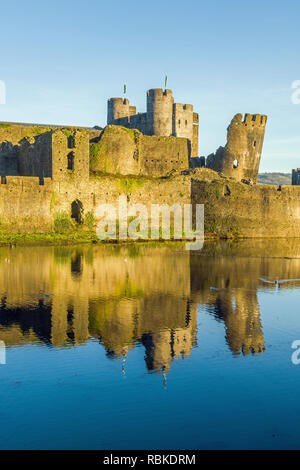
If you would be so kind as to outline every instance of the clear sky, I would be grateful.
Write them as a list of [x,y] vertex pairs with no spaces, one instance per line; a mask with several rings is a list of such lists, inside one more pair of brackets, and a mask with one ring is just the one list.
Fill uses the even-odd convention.
[[292,82],[300,79],[300,0],[210,0],[120,1],[78,0],[24,1],[1,2],[0,53],[0,80],[5,81],[7,92],[6,105],[0,105],[0,120],[67,124],[93,126],[106,124],[106,101],[108,97],[122,96],[123,84],[127,83],[127,97],[141,111],[145,111],[146,103],[145,91],[150,88],[164,87],[164,74],[168,74],[168,88],[172,89],[176,102],[191,103],[200,116],[200,155],[207,155],[226,142],[226,129],[234,113],[243,112],[268,114],[268,121],[260,171],[287,171],[300,166],[300,106],[291,103]]

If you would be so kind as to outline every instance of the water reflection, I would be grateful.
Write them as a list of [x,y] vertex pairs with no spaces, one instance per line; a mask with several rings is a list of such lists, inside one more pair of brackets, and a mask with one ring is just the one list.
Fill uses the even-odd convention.
[[124,362],[130,350],[141,344],[145,351],[145,366],[147,370],[169,372],[173,360],[190,356],[197,345],[197,308],[203,304],[217,322],[224,322],[224,332],[228,346],[233,354],[260,354],[265,348],[258,298],[259,290],[275,290],[279,288],[278,279],[291,280],[280,284],[280,289],[300,288],[300,242],[289,242],[280,247],[276,241],[259,245],[246,242],[237,245],[227,242],[220,244],[206,244],[201,253],[186,252],[181,246],[143,246],[121,247],[117,246],[97,247],[24,247],[0,249],[0,266],[2,275],[0,281],[0,339],[10,346],[37,343],[55,347],[69,347],[78,346],[92,339],[97,340],[105,348],[108,358],[118,358]]

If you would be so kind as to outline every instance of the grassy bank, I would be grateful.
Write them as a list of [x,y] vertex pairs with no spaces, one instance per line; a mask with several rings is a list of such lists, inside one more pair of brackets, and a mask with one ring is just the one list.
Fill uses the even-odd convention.
[[26,233],[21,234],[13,233],[8,233],[0,232],[0,246],[17,245],[62,245],[87,244],[112,244],[129,245],[139,243],[139,244],[144,243],[151,244],[172,243],[173,245],[177,243],[181,244],[188,242],[183,240],[153,240],[149,238],[149,240],[144,240],[140,239],[136,240],[100,240],[94,231],[83,231],[79,230],[65,233],[57,233],[53,232],[49,233],[32,233],[34,234]]
[[61,233],[25,233],[21,234],[17,233],[0,233],[0,246],[11,245],[33,245],[37,244],[42,245],[60,245],[84,243],[94,243],[99,242],[95,232],[81,231],[73,231],[75,232]]

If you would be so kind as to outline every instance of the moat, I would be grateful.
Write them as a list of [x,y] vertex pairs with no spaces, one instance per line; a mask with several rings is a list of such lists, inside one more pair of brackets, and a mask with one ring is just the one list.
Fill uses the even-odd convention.
[[292,343],[300,338],[299,298],[300,294],[300,239],[208,242],[200,252],[184,250],[184,244],[113,246],[88,246],[0,247],[0,340],[6,344],[6,364],[0,364],[0,417],[2,425],[0,449],[246,449],[288,449],[299,448],[299,388],[300,366],[292,363]]

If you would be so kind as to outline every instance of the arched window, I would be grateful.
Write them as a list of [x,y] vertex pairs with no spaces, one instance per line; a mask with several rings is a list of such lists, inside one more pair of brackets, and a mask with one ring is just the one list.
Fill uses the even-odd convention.
[[72,202],[71,207],[71,218],[73,218],[78,224],[82,224],[83,222],[83,205],[81,201],[77,200],[76,200]]

